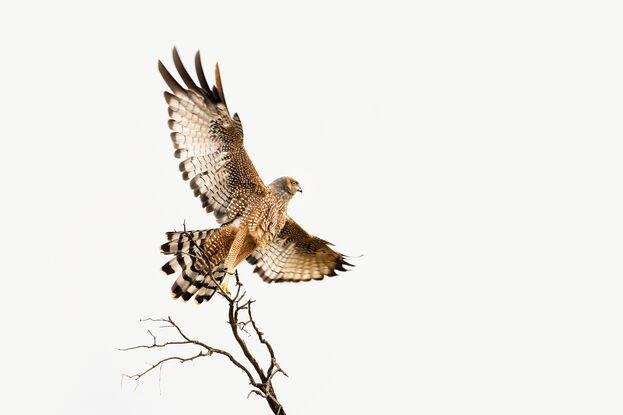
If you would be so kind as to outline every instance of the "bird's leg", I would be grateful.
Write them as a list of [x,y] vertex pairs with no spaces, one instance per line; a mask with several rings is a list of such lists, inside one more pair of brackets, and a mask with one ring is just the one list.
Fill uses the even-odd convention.
[[228,287],[230,276],[234,272],[229,272],[227,268],[225,270],[225,274],[224,281],[220,284],[220,288],[228,295],[230,294]]
[[247,235],[247,228],[245,225],[241,225],[238,229],[235,236],[226,259],[224,267],[226,273],[225,278],[223,282],[220,286],[223,291],[229,294],[228,287],[230,276],[237,264],[237,260],[241,249]]

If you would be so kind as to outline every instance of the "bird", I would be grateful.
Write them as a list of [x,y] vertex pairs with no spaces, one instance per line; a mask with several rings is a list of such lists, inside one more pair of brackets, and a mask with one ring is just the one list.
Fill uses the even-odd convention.
[[160,268],[168,275],[180,272],[171,288],[172,298],[187,301],[193,297],[198,304],[209,300],[218,289],[229,295],[228,283],[236,267],[245,260],[255,266],[254,270],[264,281],[270,283],[318,280],[346,271],[353,265],[346,261],[347,257],[331,248],[332,244],[307,232],[287,214],[287,207],[294,195],[303,191],[300,182],[291,177],[283,176],[265,185],[256,170],[244,147],[242,125],[238,114],[230,115],[224,95],[218,62],[215,67],[215,84],[210,88],[203,69],[199,50],[195,55],[195,70],[199,85],[194,81],[182,63],[176,47],[172,51],[174,65],[185,86],[180,85],[159,59],[158,69],[169,89],[163,93],[168,107],[170,135],[174,149],[174,157],[182,160],[179,165],[183,180],[189,181],[190,187],[208,213],[213,213],[220,227],[212,229],[166,232],[167,242],[161,246],[161,253],[174,256]]

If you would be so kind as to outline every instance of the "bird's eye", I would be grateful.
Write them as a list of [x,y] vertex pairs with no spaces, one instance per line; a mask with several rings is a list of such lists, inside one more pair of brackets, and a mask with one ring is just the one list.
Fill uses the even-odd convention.
[[292,185],[296,186],[298,184],[295,180],[294,182],[293,180]]

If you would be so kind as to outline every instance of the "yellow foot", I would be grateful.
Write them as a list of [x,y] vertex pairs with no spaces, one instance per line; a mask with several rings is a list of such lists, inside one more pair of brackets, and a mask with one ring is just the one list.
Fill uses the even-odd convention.
[[223,283],[220,284],[220,287],[228,296],[230,293],[228,289],[228,285],[230,276],[230,273],[226,271],[225,279],[224,279]]

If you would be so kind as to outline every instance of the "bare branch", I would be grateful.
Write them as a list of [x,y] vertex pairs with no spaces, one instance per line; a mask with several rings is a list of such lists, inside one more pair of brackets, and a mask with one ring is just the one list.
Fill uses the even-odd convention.
[[[235,292],[232,296],[224,291],[219,284],[211,274],[209,276],[217,287],[218,294],[226,300],[228,305],[228,324],[238,346],[251,366],[250,368],[237,359],[228,351],[213,347],[206,343],[192,338],[169,316],[165,318],[146,318],[139,321],[150,323],[160,323],[158,328],[173,328],[178,338],[158,343],[156,336],[151,330],[146,331],[151,337],[151,344],[139,345],[118,349],[122,351],[127,351],[141,349],[166,349],[170,346],[196,346],[201,349],[199,353],[186,357],[174,355],[162,359],[141,372],[133,375],[122,375],[122,379],[126,377],[134,380],[138,383],[141,378],[159,367],[159,385],[161,377],[162,366],[168,361],[176,361],[183,363],[200,358],[217,354],[227,357],[233,365],[240,369],[246,374],[250,384],[253,388],[249,393],[247,398],[255,394],[266,400],[269,406],[274,414],[285,415],[285,411],[277,398],[272,382],[275,375],[279,373],[287,376],[277,362],[273,347],[264,337],[264,333],[260,331],[252,315],[251,306],[255,301],[249,299],[244,300],[247,292],[242,290],[242,286],[237,271],[235,271]],[[262,369],[257,357],[252,354],[239,332],[244,332],[250,339],[253,335],[246,329],[248,325],[252,326],[258,341],[266,347],[270,359],[267,371]],[[197,258],[203,264],[207,264],[207,258],[202,248],[195,242],[191,233],[187,231],[184,223],[184,230],[183,234],[200,254]]]
[[198,354],[191,357],[185,358],[177,356],[173,356],[162,359],[155,364],[151,364],[149,368],[142,372],[138,374],[131,375],[123,374],[122,376],[138,381],[141,378],[148,373],[162,365],[167,361],[176,360],[182,363],[196,359],[204,356],[208,356],[208,354],[203,352],[199,352]]
[[[119,351],[127,351],[137,349],[141,349],[143,348],[148,349],[161,347],[165,347],[171,345],[178,345],[187,344],[190,342],[184,341],[179,341],[175,342],[167,342],[160,344],[144,345],[140,345],[124,348],[118,348]],[[155,342],[155,338],[154,341]]]

